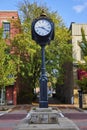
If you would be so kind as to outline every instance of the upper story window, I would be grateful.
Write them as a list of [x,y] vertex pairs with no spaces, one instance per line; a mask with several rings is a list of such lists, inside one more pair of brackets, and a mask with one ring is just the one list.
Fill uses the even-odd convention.
[[3,38],[9,38],[10,36],[10,23],[8,22],[3,22]]

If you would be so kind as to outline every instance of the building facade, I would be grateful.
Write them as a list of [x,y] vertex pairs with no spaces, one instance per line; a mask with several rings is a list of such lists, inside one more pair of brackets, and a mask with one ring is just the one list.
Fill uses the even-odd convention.
[[[60,83],[59,85],[57,85],[56,93],[57,91],[57,98],[63,103],[75,104],[79,104],[79,95],[78,91],[79,87],[77,83],[78,77],[78,71],[79,73],[78,69],[79,71],[78,66],[78,62],[81,61],[79,62],[84,63],[82,52],[80,47],[78,43],[79,42],[83,41],[82,40],[81,28],[83,28],[85,33],[86,39],[87,37],[87,24],[79,24],[72,22],[69,29],[71,33],[71,38],[72,36],[70,43],[71,45],[72,43],[72,56],[74,60],[73,59],[73,63],[68,63],[68,62],[63,66],[66,71],[65,70],[64,79],[64,83],[61,87]],[[84,100],[84,102],[86,98],[87,100],[87,97],[85,97]],[[81,72],[80,74],[82,74]]]
[[[19,21],[19,19],[18,12],[16,11],[0,11],[0,28],[4,27],[3,28],[3,36],[4,40],[6,37],[7,41],[6,39],[7,44],[10,44],[10,40],[8,40],[14,38],[14,36],[20,32],[20,29],[12,23],[16,22],[14,21]],[[1,106],[3,104],[5,104],[5,100],[7,104],[12,104],[16,105],[17,103],[17,92],[15,84],[14,84],[10,86],[6,86],[5,90],[4,88],[0,90],[0,102]]]
[[81,28],[83,28],[83,29],[85,33],[85,37],[87,38],[87,24],[80,24],[72,22],[70,26],[71,33],[72,39],[72,41],[71,42],[73,47],[72,48],[72,55],[74,60],[73,63],[73,80],[74,94],[74,103],[78,104],[78,91],[79,87],[76,81],[77,79],[78,81],[78,62],[81,61],[79,62],[84,63],[82,52],[80,46],[79,47],[78,42],[81,42],[82,40]]

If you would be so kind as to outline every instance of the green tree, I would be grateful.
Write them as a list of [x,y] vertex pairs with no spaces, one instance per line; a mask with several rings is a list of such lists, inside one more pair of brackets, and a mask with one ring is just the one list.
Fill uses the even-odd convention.
[[2,39],[3,34],[3,30],[1,28],[0,30],[0,86],[1,88],[6,86],[11,85],[15,82],[16,76],[16,66],[14,60],[13,60],[11,55],[9,51],[10,50],[9,46],[8,46],[3,38]]
[[[48,17],[52,19],[55,24],[55,37],[54,41],[51,42],[50,45],[46,46],[46,68],[49,79],[49,80],[53,82],[53,84],[56,83],[57,79],[59,80],[57,81],[62,83],[63,79],[63,76],[64,72],[63,67],[62,67],[65,62],[70,61],[72,60],[71,55],[71,51],[72,47],[71,44],[68,43],[70,39],[70,34],[68,30],[65,26],[62,19],[57,13],[58,12],[50,12],[50,10],[45,6],[39,6],[35,1],[32,5],[29,1],[25,0],[24,2],[20,4],[19,8],[21,16],[22,26],[22,33],[17,35],[14,39],[13,42],[12,47],[15,47],[16,49],[15,53],[17,57],[17,59],[19,59],[17,64],[18,68],[18,73],[23,79],[22,81],[26,80],[25,85],[27,82],[27,86],[30,88],[33,88],[37,86],[38,86],[38,80],[40,76],[41,66],[41,54],[40,46],[35,43],[36,42],[32,40],[31,35],[31,24],[33,20],[34,19],[40,16],[43,8]],[[54,80],[55,78],[55,82]]]

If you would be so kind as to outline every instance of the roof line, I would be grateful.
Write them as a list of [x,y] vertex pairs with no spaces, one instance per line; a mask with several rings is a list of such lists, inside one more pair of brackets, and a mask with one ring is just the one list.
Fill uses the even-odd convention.
[[0,12],[19,12],[16,10],[0,10]]

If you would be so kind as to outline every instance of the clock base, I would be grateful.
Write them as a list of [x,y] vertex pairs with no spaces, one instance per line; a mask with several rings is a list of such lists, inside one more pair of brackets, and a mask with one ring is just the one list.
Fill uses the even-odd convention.
[[48,108],[48,101],[40,101],[39,103],[39,107],[42,108]]

